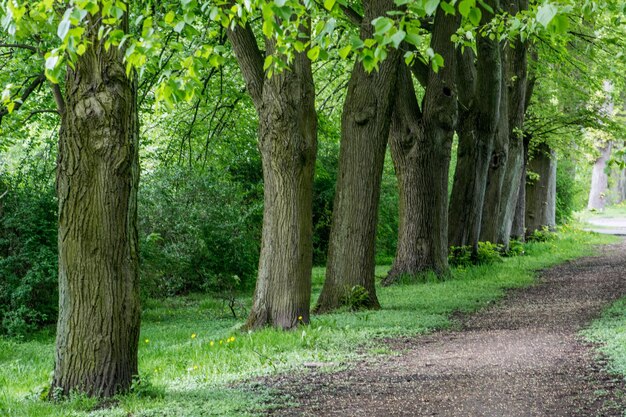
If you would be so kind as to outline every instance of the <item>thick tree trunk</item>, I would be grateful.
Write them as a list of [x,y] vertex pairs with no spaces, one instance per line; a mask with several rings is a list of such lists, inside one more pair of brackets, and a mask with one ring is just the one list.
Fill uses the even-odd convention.
[[[285,329],[296,327],[300,322],[308,323],[311,293],[312,250],[312,193],[317,141],[317,119],[314,105],[315,95],[310,61],[304,53],[297,54],[290,68],[269,78],[265,77],[262,67],[263,59],[250,27],[237,27],[228,34],[259,116],[259,147],[262,157],[264,181],[264,214],[261,249],[258,275],[252,308],[246,324],[249,329],[270,325]],[[273,44],[266,39],[267,53],[273,53]]]
[[517,200],[515,206],[515,211],[511,228],[511,237],[515,239],[523,241],[525,238],[526,224],[525,220],[526,214],[526,188],[527,170],[529,147],[529,136],[524,136],[522,140],[522,167],[518,187],[519,187],[518,191]]
[[557,163],[555,153],[545,143],[541,143],[535,149],[528,165],[528,170],[539,176],[536,180],[527,183],[526,188],[526,234],[530,236],[534,231],[543,229],[545,227],[552,229],[556,226],[556,173]]
[[[459,83],[459,99],[461,112],[458,127],[459,143],[454,181],[451,196],[449,218],[449,246],[462,246],[471,245],[476,252],[480,233],[484,200],[488,173],[500,109],[502,68],[501,64],[500,47],[497,39],[492,40],[487,37],[480,36],[477,40],[477,49],[478,55],[475,68],[474,57],[469,48],[465,49],[458,61],[457,72]],[[487,23],[492,17],[487,11],[483,11],[483,24]],[[486,2],[496,11],[499,7],[499,0]]]
[[612,142],[609,141],[597,147],[600,155],[596,160],[593,167],[590,192],[588,202],[588,209],[594,209],[603,210],[606,204],[606,194],[608,190],[608,176],[606,172],[607,163],[610,159],[612,148]]
[[[378,70],[368,74],[360,63],[355,64],[350,80],[342,117],[341,140],[338,177],[334,205],[325,282],[316,307],[317,312],[330,311],[344,304],[352,289],[357,286],[363,287],[369,294],[364,307],[379,308],[375,290],[374,274],[375,260],[375,238],[381,178],[387,141],[389,133],[392,98],[395,87],[399,53],[393,49]],[[365,3],[365,15],[361,29],[362,39],[371,37],[373,28],[371,21],[378,16],[383,16],[395,6],[392,0],[372,0]]]
[[437,74],[429,70],[424,103],[424,112],[422,116],[416,97],[411,76],[404,64],[400,65],[398,87],[390,137],[390,146],[398,180],[399,191],[400,219],[397,251],[394,263],[384,283],[389,284],[405,273],[411,275],[427,269],[441,274],[447,271],[447,228],[448,176],[452,138],[457,120],[456,87],[454,70],[455,50],[450,38],[458,26],[458,20],[452,16],[446,16],[441,9],[437,11],[431,47],[444,58],[444,67]]
[[59,203],[59,305],[54,376],[50,393],[53,398],[76,391],[95,396],[109,397],[128,390],[137,371],[137,353],[140,321],[137,217],[138,159],[138,126],[135,85],[126,77],[123,53],[113,47],[107,53],[94,35],[85,55],[78,58],[75,71],[68,67],[66,81],[66,111],[62,116],[57,169],[57,191]]
[[[501,225],[500,213],[502,201],[502,190],[508,164],[509,144],[509,133],[510,135],[509,122],[508,99],[509,95],[507,83],[507,76],[501,77],[500,104],[500,110],[496,132],[494,136],[494,144],[490,159],[482,213],[481,222],[480,240],[496,243]],[[506,59],[503,50],[501,52],[503,67],[506,67]]]

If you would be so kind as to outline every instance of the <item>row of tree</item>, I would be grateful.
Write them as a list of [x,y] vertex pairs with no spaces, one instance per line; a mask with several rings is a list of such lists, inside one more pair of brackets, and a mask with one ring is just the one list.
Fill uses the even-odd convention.
[[[342,110],[339,164],[329,243],[326,279],[314,311],[325,312],[341,307],[355,290],[364,289],[368,307],[379,308],[374,282],[376,224],[385,151],[388,141],[398,177],[400,200],[400,225],[397,254],[387,284],[400,276],[430,270],[445,275],[449,245],[478,247],[479,239],[508,244],[510,237],[522,238],[525,230],[554,225],[555,163],[549,143],[534,143],[532,134],[524,132],[524,120],[537,75],[528,76],[528,55],[537,36],[569,36],[568,19],[579,19],[572,5],[497,0],[456,2],[369,0],[359,4],[324,2],[323,8],[293,1],[252,2],[217,4],[188,1],[168,3],[80,0],[57,3],[45,0],[25,3],[10,0],[3,4],[4,47],[29,51],[45,65],[21,87],[7,86],[1,116],[18,110],[31,95],[47,83],[61,119],[57,168],[57,194],[59,206],[59,312],[52,397],[78,389],[91,395],[108,396],[128,390],[137,371],[137,349],[140,323],[137,206],[139,171],[139,135],[138,90],[145,68],[158,69],[153,91],[157,98],[169,103],[197,97],[203,90],[196,71],[222,65],[226,49],[218,42],[229,39],[259,119],[258,135],[263,171],[264,210],[260,260],[252,309],[245,326],[252,329],[268,325],[289,329],[309,321],[313,248],[312,201],[318,129],[312,64],[330,51],[355,57]],[[198,23],[208,19],[212,37],[190,53],[182,48],[160,49],[169,37],[196,37]],[[450,202],[448,198],[448,175],[453,135],[459,138],[458,158]],[[526,187],[527,170],[538,174],[538,182]],[[581,10],[586,20],[595,11]]]

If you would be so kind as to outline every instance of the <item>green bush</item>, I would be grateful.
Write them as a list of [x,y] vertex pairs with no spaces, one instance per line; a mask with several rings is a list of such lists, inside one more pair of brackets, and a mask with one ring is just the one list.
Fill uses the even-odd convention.
[[584,199],[584,191],[580,181],[575,179],[576,167],[572,161],[563,158],[558,161],[556,181],[556,224],[564,224],[571,220],[574,212],[580,210],[585,206],[581,203]]
[[489,242],[479,242],[477,252],[473,254],[473,250],[471,246],[464,246],[458,247],[454,246],[450,247],[448,258],[449,266],[464,268],[473,265],[487,265],[502,261],[501,256],[504,251],[504,245],[496,244]]
[[238,183],[226,180],[218,172],[198,173],[181,168],[169,168],[144,176],[139,195],[139,209],[141,248],[141,276],[143,294],[150,296],[168,296],[197,291],[220,291],[233,286],[240,288],[248,287],[254,282],[258,261],[260,236],[262,221],[262,204],[257,198],[247,199],[248,194]]
[[557,235],[546,226],[545,225],[542,229],[534,231],[527,236],[526,239],[529,242],[545,242],[550,241],[556,239]]
[[18,337],[26,335],[39,327],[56,321],[58,308],[57,269],[57,204],[52,184],[34,185],[6,178],[0,193],[7,187],[9,191],[0,206],[0,333]]

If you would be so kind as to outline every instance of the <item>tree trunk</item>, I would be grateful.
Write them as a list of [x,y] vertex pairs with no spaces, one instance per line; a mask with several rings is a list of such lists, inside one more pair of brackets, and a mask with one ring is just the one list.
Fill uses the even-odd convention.
[[95,396],[109,397],[128,390],[137,371],[137,354],[140,320],[137,214],[138,162],[138,128],[136,84],[126,77],[122,51],[113,47],[107,52],[94,34],[86,53],[77,59],[75,70],[67,68],[66,87],[66,110],[62,116],[57,169],[57,191],[59,202],[59,312],[56,342],[55,368],[50,396],[54,398],[76,391]]
[[[492,40],[480,35],[477,40],[477,49],[478,55],[475,65],[473,53],[467,47],[460,55],[457,67],[457,75],[459,82],[459,96],[460,112],[458,129],[459,143],[454,181],[451,196],[449,218],[449,246],[462,246],[471,245],[476,253],[479,240],[483,208],[488,172],[500,110],[502,68],[499,43],[497,39]],[[493,17],[485,9],[481,23],[485,24]],[[499,0],[486,2],[496,11],[499,7]]]
[[[503,244],[506,249],[509,245],[516,210],[520,193],[522,177],[525,173],[524,160],[524,154],[523,131],[528,95],[532,93],[532,86],[528,86],[528,61],[527,57],[528,45],[517,38],[514,42],[513,48],[506,49],[505,72],[505,78],[507,82],[508,138],[508,153],[506,169],[500,195],[500,206],[497,218],[497,231],[495,237],[497,243]],[[507,5],[507,10],[510,14],[514,15],[521,10],[527,10],[529,5],[528,0],[508,0]]]
[[[312,193],[317,141],[317,119],[314,105],[315,95],[310,61],[304,52],[297,54],[290,68],[266,78],[263,69],[263,58],[249,26],[244,28],[238,26],[228,34],[259,116],[259,147],[262,157],[264,181],[264,213],[261,250],[258,275],[252,308],[246,324],[246,328],[258,328],[269,325],[284,329],[294,328],[301,322],[308,323],[311,293],[312,253]],[[267,54],[273,53],[274,44],[266,39]]]
[[[502,190],[508,164],[509,142],[509,137],[510,131],[509,126],[508,97],[509,96],[507,83],[508,77],[502,75],[501,80],[499,119],[498,117],[496,132],[494,136],[494,144],[490,159],[484,198],[481,221],[480,240],[496,243],[501,225],[500,213],[502,201]],[[503,51],[501,49],[501,54],[503,67],[506,67],[507,60]]]
[[[375,290],[374,274],[375,260],[375,239],[380,188],[385,152],[389,132],[393,93],[395,89],[399,52],[391,49],[386,60],[381,63],[379,70],[368,74],[360,62],[355,64],[349,83],[342,119],[339,166],[329,246],[326,277],[316,308],[318,312],[330,311],[345,303],[353,288],[359,286],[364,288],[368,295],[362,306],[377,309],[379,305]],[[361,38],[365,39],[372,36],[373,27],[370,21],[379,16],[383,16],[395,6],[392,0],[372,0],[365,3],[365,15],[361,28]]]
[[535,180],[526,184],[526,231],[527,235],[531,235],[534,231],[543,229],[545,227],[552,229],[556,226],[556,171],[557,163],[555,154],[546,143],[541,143],[535,148],[527,169],[539,177]]
[[606,194],[608,190],[608,176],[606,172],[607,163],[610,159],[612,148],[612,142],[609,141],[598,146],[598,150],[600,154],[599,158],[595,162],[593,167],[590,192],[589,194],[588,209],[596,209],[600,210],[604,209],[606,202]]
[[515,211],[511,228],[511,237],[523,241],[525,237],[526,225],[525,219],[526,215],[526,192],[527,170],[529,147],[529,136],[524,135],[522,142],[522,167],[518,187],[519,186],[517,200],[515,206]]
[[404,64],[400,65],[398,87],[390,137],[390,146],[398,180],[399,191],[400,219],[397,251],[394,263],[384,283],[389,284],[405,273],[411,275],[426,270],[432,270],[441,275],[448,270],[447,231],[448,175],[452,139],[457,119],[456,89],[454,69],[455,51],[449,37],[458,29],[458,18],[447,16],[440,8],[435,18],[431,47],[444,58],[444,67],[437,74],[429,70],[424,101],[424,115],[420,111],[410,73]]

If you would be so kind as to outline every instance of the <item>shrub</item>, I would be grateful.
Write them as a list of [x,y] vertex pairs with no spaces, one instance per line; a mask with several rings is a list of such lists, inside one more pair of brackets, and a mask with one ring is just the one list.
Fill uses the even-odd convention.
[[504,251],[503,245],[491,243],[492,242],[479,242],[477,252],[474,253],[472,246],[462,246],[460,247],[452,246],[449,251],[448,260],[449,264],[454,267],[467,267],[473,265],[482,265],[491,264],[501,261],[501,255]]
[[57,266],[57,204],[52,184],[39,185],[25,184],[11,179],[5,182],[9,189],[0,209],[0,333],[21,337],[35,330],[39,327],[56,321],[58,309]]
[[545,225],[542,229],[534,231],[527,236],[526,239],[529,242],[545,242],[554,240],[558,236]]
[[[241,289],[251,285],[254,281],[258,262],[262,212],[262,204],[256,199],[246,200],[246,190],[236,183],[223,178],[217,172],[199,173],[178,168],[156,171],[144,178],[140,189],[139,208],[141,247],[141,276],[143,294],[150,296],[169,296],[196,291],[219,291],[236,286]],[[233,281],[234,275],[241,278]]]

